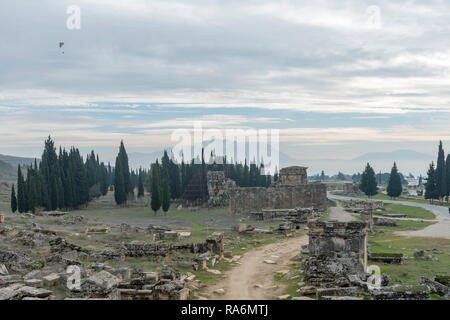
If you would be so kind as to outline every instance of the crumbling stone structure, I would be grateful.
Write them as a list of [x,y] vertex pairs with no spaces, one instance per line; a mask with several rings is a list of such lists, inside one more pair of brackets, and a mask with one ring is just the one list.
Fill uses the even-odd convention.
[[228,206],[230,196],[229,192],[232,188],[236,187],[236,183],[232,180],[225,177],[224,171],[208,171],[207,176],[208,200],[208,205],[211,207],[223,207]]
[[279,184],[284,185],[299,185],[306,184],[308,183],[307,176],[307,167],[296,166],[292,166],[290,167],[284,168],[280,170],[279,177]]
[[255,211],[260,211],[263,209],[292,209],[298,207],[312,207],[321,210],[325,210],[327,206],[326,188],[325,184],[319,183],[311,183],[300,185],[278,185],[267,188],[258,187],[246,188],[235,188],[231,190],[230,201],[231,213],[236,214],[249,213]]
[[305,208],[310,207],[322,210],[327,209],[327,194],[326,185],[321,183],[308,183],[307,178],[306,167],[293,166],[293,167],[284,168],[280,170],[279,182],[267,188],[259,187],[252,187],[248,188],[242,187],[235,187],[230,190],[230,202],[231,212],[235,214],[250,213],[256,211],[260,211],[263,209],[291,209],[299,207]]
[[383,201],[375,200],[356,200],[352,199],[350,200],[346,200],[342,201],[344,207],[354,212],[360,212],[364,210],[382,210],[383,208]]
[[199,243],[174,243],[176,244],[156,243],[142,244],[132,243],[124,244],[123,248],[125,257],[157,257],[159,256],[164,257],[173,252],[179,251],[180,252],[201,253],[205,253],[209,251],[219,255],[223,254],[223,233],[214,233],[207,238],[205,242]]
[[368,210],[366,211],[362,211],[360,214],[361,219],[362,221],[367,223],[368,227],[368,230],[372,232],[374,229],[374,219],[372,210]]
[[355,275],[363,275],[367,266],[367,249],[368,235],[366,223],[358,221],[344,222],[330,221],[326,222],[312,221],[308,223],[309,231],[309,246],[308,244],[309,257],[303,261],[303,268],[306,281],[316,286],[323,285],[328,287],[337,286],[348,286],[350,283],[348,276]]
[[344,184],[343,185],[343,193],[347,195],[355,195],[362,194],[361,190],[359,189],[358,185],[357,185],[353,183],[346,183]]

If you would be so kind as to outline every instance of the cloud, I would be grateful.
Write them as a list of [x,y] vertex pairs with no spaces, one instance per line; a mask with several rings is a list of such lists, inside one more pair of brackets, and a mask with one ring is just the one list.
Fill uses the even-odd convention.
[[[122,137],[134,146],[163,146],[169,142],[171,129],[189,128],[193,120],[203,120],[206,127],[280,128],[283,141],[293,144],[325,146],[346,144],[352,141],[430,141],[448,136],[441,122],[448,123],[450,108],[450,37],[450,3],[438,0],[420,1],[365,0],[357,2],[321,0],[310,3],[306,1],[232,0],[223,1],[143,0],[115,1],[111,0],[43,1],[8,0],[0,2],[3,27],[0,31],[0,58],[2,69],[0,76],[0,147],[40,145],[47,134],[51,133],[67,144],[115,146]],[[67,7],[73,3],[81,7],[81,30],[69,31],[66,27]],[[64,55],[57,45],[64,40]],[[428,120],[431,113],[439,116]],[[378,10],[367,10],[371,6]]]
[[[106,0],[78,1],[82,14],[82,29],[70,32],[65,28],[66,11],[69,1],[44,1],[38,4],[21,1],[0,4],[7,29],[2,30],[1,60],[5,62],[0,79],[0,103],[7,105],[63,106],[90,105],[100,102],[133,102],[193,104],[231,108],[248,106],[269,109],[327,112],[356,112],[395,113],[416,112],[424,106],[433,110],[449,110],[449,94],[446,89],[449,81],[448,22],[450,5],[440,1],[416,2],[365,1],[357,3],[338,3],[331,1],[318,1],[313,4],[295,1],[179,1],[156,1],[132,0],[125,2]],[[380,29],[372,29],[368,23],[371,13],[366,9],[372,5],[378,6],[380,15]],[[65,55],[61,54],[56,44],[65,39]],[[18,24],[18,14],[25,23]]]

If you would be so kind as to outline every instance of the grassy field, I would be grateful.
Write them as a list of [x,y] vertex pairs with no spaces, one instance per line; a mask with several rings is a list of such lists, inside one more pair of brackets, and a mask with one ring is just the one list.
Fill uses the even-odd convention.
[[407,215],[408,218],[415,218],[429,220],[435,219],[436,216],[431,212],[423,208],[399,204],[395,204],[385,203],[384,206],[385,212],[383,213],[390,214],[402,214]]
[[[380,193],[376,195],[371,197],[370,199],[375,200],[393,200],[404,201],[415,202],[419,203],[430,204],[430,201],[418,196],[411,196],[407,197],[401,196],[397,198],[393,199],[391,199],[388,195],[382,194],[380,194]],[[439,203],[439,201],[434,200],[433,203],[435,205],[447,206],[448,208],[450,205],[450,203],[445,202],[441,203]],[[358,195],[360,196],[355,196],[353,197],[368,199],[368,196],[362,195]],[[347,196],[344,194],[339,194],[345,196]]]
[[113,193],[108,193],[108,195],[99,199],[92,201],[87,208],[70,212],[69,215],[82,215],[88,218],[94,224],[117,225],[124,223],[145,228],[149,225],[158,225],[167,226],[176,231],[191,231],[191,236],[190,241],[204,240],[206,236],[215,231],[231,230],[237,223],[245,223],[267,229],[277,227],[280,222],[266,221],[249,221],[248,217],[238,216],[232,215],[229,208],[183,208],[178,210],[174,204],[165,215],[161,210],[155,215],[149,205],[149,198],[142,201],[129,202],[128,206],[120,207],[116,206],[114,202]]
[[[379,265],[381,269],[382,273],[386,273],[391,276],[393,283],[406,284],[417,284],[421,276],[432,277],[437,274],[449,274],[450,268],[450,240],[435,238],[406,237],[394,234],[396,231],[407,230],[416,230],[423,229],[431,223],[412,221],[401,221],[399,227],[377,227],[377,233],[369,236],[370,251],[376,253],[400,253],[405,254],[409,257],[402,265],[388,264],[383,264]],[[414,259],[414,249],[425,250],[427,255],[431,254],[433,249],[439,250],[440,254],[433,254],[439,260],[435,261]]]

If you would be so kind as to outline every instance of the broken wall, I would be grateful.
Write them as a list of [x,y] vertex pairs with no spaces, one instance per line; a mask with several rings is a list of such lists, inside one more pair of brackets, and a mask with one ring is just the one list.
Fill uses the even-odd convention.
[[309,233],[309,246],[308,244],[309,257],[303,263],[305,280],[315,285],[330,284],[340,286],[348,284],[348,275],[360,275],[366,270],[367,264],[367,245],[368,239],[367,224],[359,221],[345,222],[329,221],[325,222],[313,221],[308,223]]
[[263,209],[290,209],[298,207],[312,207],[324,211],[327,207],[327,200],[326,185],[321,183],[309,183],[311,184],[287,185],[279,185],[267,188],[259,187],[244,188],[240,187],[233,188],[230,192],[230,205],[232,214],[238,214],[249,213],[253,211],[260,211]]

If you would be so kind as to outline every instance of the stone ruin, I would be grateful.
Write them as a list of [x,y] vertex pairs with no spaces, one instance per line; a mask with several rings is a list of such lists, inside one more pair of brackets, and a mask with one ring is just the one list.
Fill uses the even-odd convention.
[[298,207],[306,208],[311,207],[324,211],[327,207],[327,194],[326,185],[321,183],[307,183],[306,167],[289,167],[281,170],[279,182],[267,188],[259,187],[235,187],[230,190],[230,205],[232,214],[242,214],[249,213],[266,209],[292,209]]
[[229,192],[232,188],[236,187],[236,183],[232,180],[225,177],[224,171],[208,171],[207,174],[208,200],[208,206],[213,207],[225,207],[229,205],[230,194]]
[[328,287],[337,286],[348,286],[350,282],[347,276],[352,275],[361,276],[365,272],[367,265],[367,250],[368,236],[366,223],[357,221],[347,222],[328,221],[326,222],[312,221],[308,223],[309,233],[309,243],[308,247],[309,257],[303,261],[303,265],[305,280],[314,285],[324,285]]
[[302,208],[299,207],[291,209],[262,209],[261,211],[253,212],[251,214],[252,218],[260,221],[278,219],[286,219],[298,224],[307,223],[307,220],[310,219],[315,218],[319,216],[318,210],[314,208]]
[[[49,240],[50,254],[44,261],[35,261],[25,254],[12,251],[0,251],[0,300],[52,300],[57,299],[54,290],[56,286],[66,286],[70,273],[66,272],[66,266],[77,266],[81,272],[81,281],[80,286],[66,290],[64,294],[66,299],[149,300],[188,300],[191,291],[198,289],[200,281],[194,280],[195,276],[189,272],[185,274],[177,273],[166,267],[160,272],[143,272],[138,268],[123,267],[117,268],[111,267],[100,261],[121,261],[128,257],[158,257],[163,259],[179,252],[187,252],[195,254],[197,258],[187,257],[181,257],[195,270],[202,266],[206,271],[214,272],[219,270],[208,269],[209,264],[213,267],[223,258],[224,254],[223,234],[216,232],[207,237],[206,241],[194,244],[174,243],[141,244],[131,243],[110,250],[96,251],[75,244],[60,237],[55,237]],[[93,262],[85,265],[86,261]]]
[[318,210],[314,208],[295,208],[293,209],[264,209],[260,211],[251,213],[251,218],[258,221],[271,220],[282,220],[282,222],[279,226],[278,231],[285,234],[289,234],[293,231],[297,229],[302,229],[306,228],[307,220],[319,218],[320,214]]
[[123,254],[127,257],[156,257],[158,256],[165,257],[174,252],[188,252],[197,254],[202,253],[211,252],[219,255],[223,255],[223,233],[216,232],[207,238],[205,242],[197,243],[151,243],[147,244],[133,243],[129,243],[123,244]]
[[434,293],[447,299],[450,299],[450,276],[437,275],[432,278],[421,277],[420,284],[425,285],[429,288],[431,293]]
[[362,194],[361,190],[360,190],[358,185],[353,183],[344,183],[343,186],[343,193],[347,195],[358,195]]
[[[308,254],[307,258],[303,259],[302,264],[304,279],[310,286],[304,286],[298,290],[304,295],[316,295],[317,299],[334,300],[361,299],[362,295],[367,295],[376,300],[423,300],[428,299],[431,292],[436,292],[443,296],[448,295],[448,286],[444,285],[435,279],[422,278],[421,283],[417,285],[389,285],[390,277],[386,274],[381,275],[380,284],[376,286],[370,282],[370,274],[366,272],[368,260],[390,263],[399,263],[391,260],[387,261],[382,259],[390,258],[403,259],[403,255],[368,254],[368,225],[364,222],[358,221],[344,222],[330,221],[324,222],[312,221],[308,223],[309,229],[309,245],[302,249],[302,254]],[[382,260],[375,260],[378,256]]]
[[369,210],[374,211],[379,210],[383,210],[383,201],[377,200],[366,200],[362,199],[358,200],[353,199],[349,200],[343,200],[342,203],[344,207],[348,210],[356,213],[360,213],[362,211],[367,211]]
[[306,184],[308,183],[307,176],[307,167],[296,166],[292,166],[290,167],[284,168],[280,170],[279,177],[279,181],[278,183],[282,185],[299,185]]
[[374,211],[383,211],[383,201],[359,200],[346,200],[342,201],[343,205],[346,210],[350,212],[359,213],[362,221],[367,222],[370,231],[374,231],[374,226],[390,226],[394,227],[398,225],[395,219],[390,218],[406,217],[404,215],[394,214],[383,214],[384,217],[374,216]]

